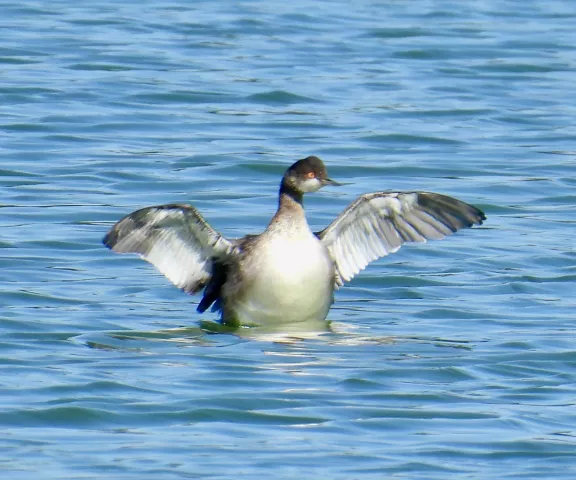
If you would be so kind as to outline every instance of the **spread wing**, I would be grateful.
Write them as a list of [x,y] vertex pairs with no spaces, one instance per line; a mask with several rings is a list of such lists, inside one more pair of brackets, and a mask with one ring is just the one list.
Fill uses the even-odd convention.
[[325,229],[316,234],[329,250],[336,265],[337,274],[336,283],[339,286],[350,280],[373,260],[395,252],[406,242],[424,242],[430,239],[441,239],[460,229],[482,224],[486,217],[479,209],[454,198],[439,194],[424,192],[376,192],[362,195],[345,210]]
[[128,215],[115,224],[103,239],[104,245],[117,253],[136,253],[152,264],[173,283],[186,292],[193,293],[201,289],[211,277],[213,258],[222,258],[232,252],[233,244],[218,233],[207,223],[195,208],[187,205],[162,205],[140,209]]

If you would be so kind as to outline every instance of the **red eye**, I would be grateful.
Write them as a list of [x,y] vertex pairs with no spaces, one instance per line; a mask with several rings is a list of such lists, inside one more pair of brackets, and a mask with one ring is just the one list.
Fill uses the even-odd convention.
[[309,172],[307,175],[308,178],[311,179],[315,178],[315,173],[313,172]]

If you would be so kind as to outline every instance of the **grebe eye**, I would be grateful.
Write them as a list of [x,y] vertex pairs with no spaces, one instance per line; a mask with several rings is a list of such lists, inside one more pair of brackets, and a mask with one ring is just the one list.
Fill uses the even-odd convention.
[[316,176],[314,172],[309,172],[307,175],[308,178],[311,179],[315,178]]

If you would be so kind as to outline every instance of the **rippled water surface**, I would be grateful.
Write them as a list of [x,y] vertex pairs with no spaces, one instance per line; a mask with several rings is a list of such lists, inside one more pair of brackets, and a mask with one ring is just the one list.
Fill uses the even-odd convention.
[[[576,478],[575,224],[576,88],[575,8],[572,1],[417,1],[167,2],[45,1],[3,2],[0,42],[0,249],[1,476],[6,479],[259,478],[293,479],[470,478]],[[262,230],[275,209],[278,180],[287,164],[312,153],[325,159],[332,177],[347,184],[307,198],[310,225],[321,229],[360,193],[378,190],[431,190],[456,196],[487,211],[486,225],[438,242],[408,247],[375,263],[339,292],[330,316],[333,331],[292,337],[214,333],[214,316],[195,314],[197,298],[184,295],[141,259],[111,254],[99,242],[111,224],[134,209],[151,204],[192,202],[219,231],[231,237]]]

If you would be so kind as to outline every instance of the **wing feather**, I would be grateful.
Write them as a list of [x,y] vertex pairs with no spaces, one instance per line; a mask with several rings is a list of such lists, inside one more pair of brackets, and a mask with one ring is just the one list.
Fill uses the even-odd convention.
[[103,239],[103,244],[117,253],[136,253],[152,264],[173,283],[186,292],[193,293],[201,289],[211,277],[213,258],[221,258],[229,254],[233,248],[233,243],[224,238],[209,225],[193,206],[170,204],[143,208],[128,215],[115,224]]
[[481,224],[486,217],[483,212],[473,206],[449,196],[426,192],[377,192],[362,195],[343,212],[324,230],[316,234],[331,252],[337,271],[336,282],[338,286],[351,279],[373,260],[395,252],[406,242],[425,242],[431,239],[441,239],[461,229]]

